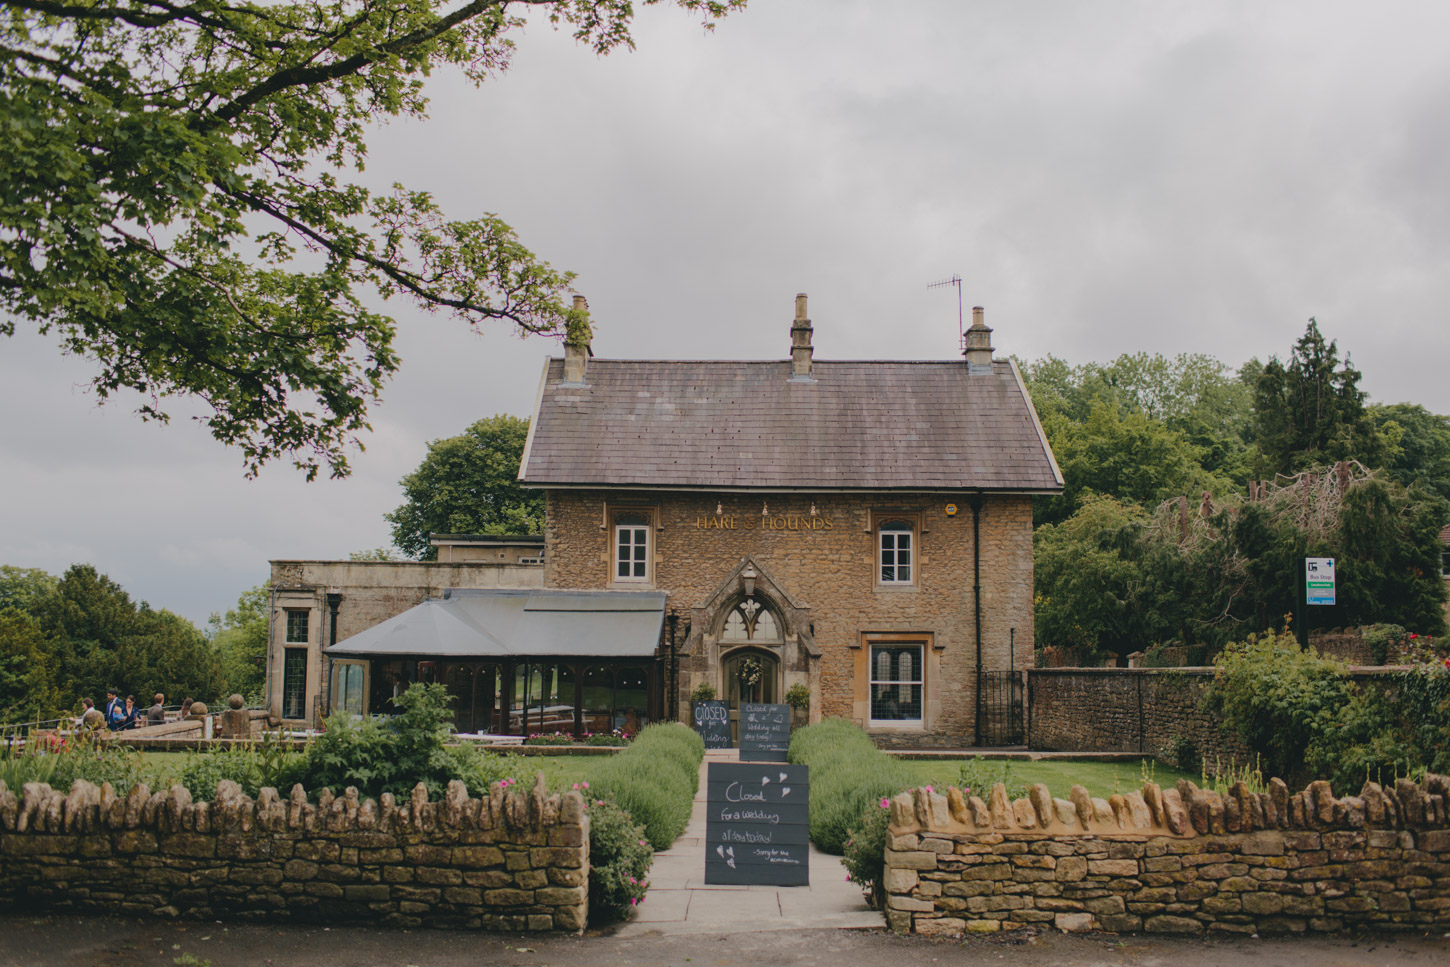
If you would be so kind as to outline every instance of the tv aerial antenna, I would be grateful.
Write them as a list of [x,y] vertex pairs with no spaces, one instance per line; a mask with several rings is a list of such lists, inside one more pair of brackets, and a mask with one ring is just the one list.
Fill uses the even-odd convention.
[[964,325],[962,303],[962,278],[955,273],[952,277],[939,280],[929,284],[926,288],[931,289],[953,286],[956,288],[958,299],[959,325],[959,347],[964,348],[965,344]]

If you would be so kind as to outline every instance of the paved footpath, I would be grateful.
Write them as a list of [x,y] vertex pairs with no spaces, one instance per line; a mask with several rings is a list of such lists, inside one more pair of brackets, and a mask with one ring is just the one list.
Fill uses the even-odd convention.
[[809,887],[707,885],[704,878],[707,771],[710,762],[739,762],[738,750],[708,750],[700,768],[700,777],[689,825],[669,849],[655,854],[646,901],[637,908],[635,916],[613,933],[618,937],[831,928],[883,928],[883,914],[867,908],[859,888],[848,880],[839,858],[810,847]]

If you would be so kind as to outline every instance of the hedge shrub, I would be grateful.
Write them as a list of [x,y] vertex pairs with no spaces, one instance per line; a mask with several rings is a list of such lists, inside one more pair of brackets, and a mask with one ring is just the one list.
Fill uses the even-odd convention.
[[461,779],[472,796],[487,795],[492,783],[508,775],[507,760],[471,745],[447,745],[452,733],[451,697],[443,685],[415,683],[392,701],[402,711],[388,718],[361,718],[338,712],[326,719],[326,731],[314,738],[300,758],[280,770],[278,789],[285,789],[297,781],[314,797],[324,786],[338,793],[354,785],[364,797],[377,797],[386,791],[405,798],[419,782],[426,786],[430,800],[441,800],[451,779]]
[[789,762],[810,766],[810,835],[817,848],[841,856],[853,831],[860,827],[869,807],[880,811],[880,802],[913,785],[914,777],[901,763],[881,752],[862,728],[844,719],[832,718],[794,732],[788,754]]
[[644,827],[647,841],[656,851],[668,848],[688,824],[698,781],[699,765],[704,755],[704,741],[691,729],[681,723],[662,723],[645,727],[627,749],[602,764],[591,778],[591,791],[598,797],[614,801]]

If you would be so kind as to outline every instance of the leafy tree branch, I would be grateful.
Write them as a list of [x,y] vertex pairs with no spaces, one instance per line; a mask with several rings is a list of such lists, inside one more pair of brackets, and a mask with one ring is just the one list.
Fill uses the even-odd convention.
[[[367,293],[403,297],[424,310],[447,310],[469,325],[505,323],[515,330],[561,336],[580,325],[569,299],[572,276],[543,262],[496,214],[447,219],[428,194],[400,186],[378,197],[351,180],[367,155],[366,132],[384,117],[426,115],[425,78],[438,67],[453,66],[476,84],[507,68],[526,10],[535,9],[599,54],[630,45],[635,4],[624,0],[296,0],[274,3],[6,0],[0,8],[0,334],[12,334],[20,323],[57,336],[62,349],[95,362],[94,390],[103,400],[125,388],[150,398],[138,408],[143,418],[166,420],[165,398],[191,396],[210,407],[203,421],[218,440],[241,449],[249,475],[275,459],[289,459],[307,474],[345,475],[372,405],[398,366],[392,317],[364,308]],[[680,7],[711,25],[745,0],[645,0]]]

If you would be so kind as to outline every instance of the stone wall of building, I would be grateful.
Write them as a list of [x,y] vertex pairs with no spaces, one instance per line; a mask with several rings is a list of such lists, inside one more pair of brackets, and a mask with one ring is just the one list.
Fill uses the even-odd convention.
[[[669,593],[669,606],[690,623],[680,684],[681,710],[688,710],[688,691],[703,681],[724,692],[718,663],[708,657],[725,613],[711,601],[729,603],[727,584],[747,558],[787,600],[774,602],[795,626],[784,629],[818,651],[818,658],[787,666],[782,688],[803,680],[813,688],[812,717],[844,716],[866,725],[865,645],[872,635],[902,635],[926,642],[927,729],[905,732],[877,731],[882,742],[901,737],[915,745],[959,745],[973,736],[976,649],[973,602],[973,515],[966,496],[897,494],[857,495],[766,495],[549,491],[546,539],[546,584],[554,588],[641,587],[612,583],[611,550],[615,514],[642,513],[654,523],[651,586]],[[1033,651],[1032,507],[1030,497],[987,496],[980,516],[983,667],[990,672],[1031,666]],[[914,521],[917,529],[917,577],[911,588],[885,587],[879,584],[875,524],[890,516]]]
[[1237,783],[1225,797],[1183,781],[1173,790],[1153,785],[1103,801],[1074,786],[1070,800],[1052,799],[1045,786],[1034,786],[1029,797],[1009,802],[1000,783],[987,801],[952,790],[947,797],[920,789],[900,794],[891,803],[884,878],[888,922],[894,931],[946,936],[1048,923],[1061,929],[1184,934],[1333,932],[1352,929],[1441,931],[1450,924],[1450,778],[1430,774],[1421,784],[1401,779],[1391,791],[1369,782],[1358,796],[1334,799],[1327,783],[1317,781],[1295,796],[1277,779],[1261,794]]
[[487,799],[472,799],[456,780],[443,800],[430,803],[421,784],[408,801],[359,799],[354,789],[337,799],[324,790],[312,804],[299,785],[286,800],[265,788],[254,803],[231,782],[220,782],[214,802],[192,802],[184,786],[153,794],[142,784],[123,797],[81,781],[68,794],[30,783],[17,795],[0,782],[0,905],[23,909],[217,919],[358,923],[516,931],[581,931],[586,923],[590,823],[579,792],[547,797],[541,777],[531,794],[496,790]]
[[[272,560],[270,581],[272,620],[269,626],[267,704],[274,717],[282,718],[283,656],[287,647],[307,650],[306,696],[304,716],[286,720],[295,724],[309,724],[320,703],[326,705],[328,681],[323,650],[332,638],[327,593],[340,593],[335,640],[341,641],[397,615],[431,597],[440,597],[445,590],[456,588],[542,587],[544,576],[543,566],[473,561],[461,563],[415,562],[371,562],[308,560]],[[287,611],[305,611],[308,615],[308,636],[306,642],[287,641]]]

